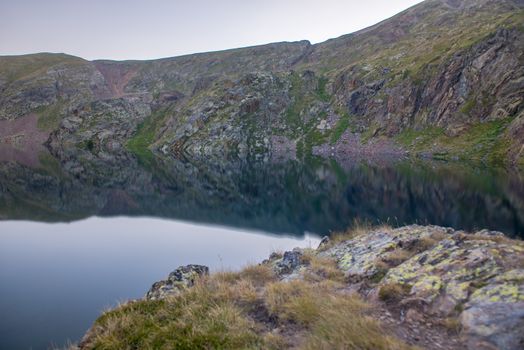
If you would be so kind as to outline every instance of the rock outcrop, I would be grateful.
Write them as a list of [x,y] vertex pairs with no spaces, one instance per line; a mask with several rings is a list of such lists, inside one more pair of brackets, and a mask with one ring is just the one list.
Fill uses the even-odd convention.
[[186,266],[182,266],[170,273],[167,279],[154,283],[146,295],[146,299],[151,300],[156,300],[178,295],[184,290],[193,286],[196,280],[208,274],[210,269],[206,266],[200,265],[188,265]]
[[377,292],[382,288],[391,285],[401,285],[405,294],[399,300],[400,308],[406,311],[412,308],[436,318],[458,317],[463,327],[462,333],[470,349],[490,349],[494,347],[502,349],[520,349],[524,343],[522,331],[524,327],[524,244],[504,238],[503,233],[484,230],[473,234],[469,234],[451,229],[432,226],[408,226],[394,230],[386,229],[371,232],[322,250],[318,255],[336,258],[339,267],[351,281],[361,283],[372,281],[379,281],[370,293]]

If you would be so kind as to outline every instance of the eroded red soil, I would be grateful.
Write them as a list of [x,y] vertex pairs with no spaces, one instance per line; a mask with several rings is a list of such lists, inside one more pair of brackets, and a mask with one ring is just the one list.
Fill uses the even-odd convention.
[[49,133],[41,130],[37,126],[38,116],[33,113],[14,120],[0,120],[0,161],[13,161],[34,168],[40,166],[39,153],[47,151],[43,144],[49,138]]

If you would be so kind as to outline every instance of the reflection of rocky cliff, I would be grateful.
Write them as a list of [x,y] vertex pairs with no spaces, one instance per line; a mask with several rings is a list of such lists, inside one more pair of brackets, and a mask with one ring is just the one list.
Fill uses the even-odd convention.
[[89,166],[71,161],[61,165],[46,156],[41,158],[47,169],[34,170],[12,163],[2,163],[0,174],[0,214],[3,219],[21,219],[51,221],[70,221],[90,216],[139,215],[169,218],[264,230],[268,232],[301,234],[306,231],[324,234],[332,230],[343,230],[357,218],[363,220],[389,222],[394,225],[415,222],[437,224],[469,229],[483,227],[501,230],[508,233],[524,233],[524,181],[516,175],[503,174],[442,164],[438,166],[403,164],[375,166],[362,164],[344,167],[334,162],[315,160],[307,164],[291,161],[275,164],[250,165],[240,160],[222,163],[202,162],[184,162],[175,159],[157,160],[143,167],[133,157],[122,154],[110,162],[100,163],[93,161]]

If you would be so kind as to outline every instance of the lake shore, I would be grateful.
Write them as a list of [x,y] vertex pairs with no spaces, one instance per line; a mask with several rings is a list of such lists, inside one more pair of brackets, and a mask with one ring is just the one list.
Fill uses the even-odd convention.
[[434,226],[413,225],[394,229],[389,227],[359,228],[323,240],[317,249],[296,249],[282,253],[274,253],[260,264],[247,267],[239,272],[217,272],[209,275],[207,266],[189,265],[174,270],[166,280],[155,283],[143,299],[128,302],[101,315],[75,349],[138,348],[142,349],[165,348],[252,348],[275,349],[289,348],[312,349],[409,349],[418,347],[428,349],[519,349],[524,342],[524,336],[521,331],[524,326],[524,242],[505,237],[501,232],[484,230],[472,233]]

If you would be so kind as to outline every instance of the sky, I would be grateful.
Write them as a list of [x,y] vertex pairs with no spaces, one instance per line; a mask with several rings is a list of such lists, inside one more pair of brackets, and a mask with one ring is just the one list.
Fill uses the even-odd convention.
[[0,0],[0,55],[11,55],[41,52],[62,52],[90,59],[150,59],[264,44],[272,42],[306,40],[316,43],[370,26],[422,1],[419,0],[215,0],[15,0]]

